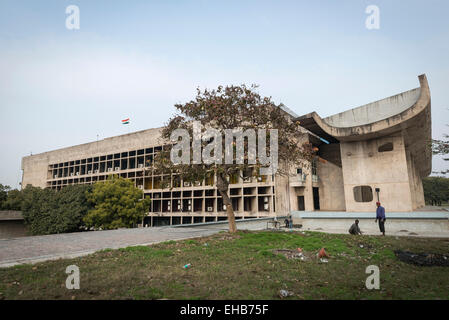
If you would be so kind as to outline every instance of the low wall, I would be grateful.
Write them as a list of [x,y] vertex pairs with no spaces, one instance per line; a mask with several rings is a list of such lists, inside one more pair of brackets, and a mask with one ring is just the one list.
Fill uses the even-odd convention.
[[23,237],[28,235],[26,226],[24,225],[23,221],[13,220],[9,220],[11,221],[0,221],[0,239],[5,239],[12,238]]
[[[359,226],[362,232],[368,233],[379,234],[379,229],[378,224],[374,222],[376,218],[375,213],[335,212],[304,212],[294,211],[292,214],[294,224],[301,224],[304,230],[339,231],[346,234],[355,219],[359,219]],[[449,213],[441,212],[401,212],[399,213],[387,213],[385,227],[387,233],[411,233],[431,235],[434,234],[442,235],[449,234]]]
[[11,220],[23,220],[23,216],[21,211],[7,210],[3,211],[0,211],[0,221]]
[[4,239],[22,237],[27,236],[27,229],[24,223],[22,213],[21,211],[0,211],[0,239]]
[[[274,220],[274,217],[265,217],[263,218],[240,219],[236,220],[237,230],[262,230],[267,229],[268,222]],[[207,226],[208,229],[228,230],[228,220],[212,222],[189,224],[175,225],[170,227],[176,228],[189,227],[187,228],[198,227],[203,227]],[[282,223],[285,217],[277,217],[277,220]]]

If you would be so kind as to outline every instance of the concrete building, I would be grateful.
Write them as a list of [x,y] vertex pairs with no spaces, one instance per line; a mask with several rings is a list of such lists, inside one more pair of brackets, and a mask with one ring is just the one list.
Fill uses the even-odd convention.
[[[276,216],[283,216],[292,211],[323,211],[372,212],[375,208],[375,202],[379,199],[389,211],[410,212],[424,205],[424,199],[421,179],[431,173],[431,151],[428,142],[431,138],[430,93],[426,77],[422,74],[419,78],[420,87],[406,92],[331,116],[324,119],[314,112],[299,117],[290,112],[292,119],[299,120],[306,133],[304,139],[319,148],[318,154],[323,161],[315,161],[306,168],[291,168],[292,176],[238,177],[231,178],[229,191],[237,219]],[[155,153],[163,149],[166,142],[161,139],[161,127],[113,137],[98,141],[29,156],[22,158],[22,186],[29,185],[57,189],[73,184],[90,184],[103,181],[112,173],[130,179],[153,200],[144,224],[155,225],[192,223],[225,220],[226,214],[221,197],[214,186],[214,177],[195,185],[183,181],[177,176],[156,176],[151,168]],[[161,179],[171,179],[173,189],[161,189]]]

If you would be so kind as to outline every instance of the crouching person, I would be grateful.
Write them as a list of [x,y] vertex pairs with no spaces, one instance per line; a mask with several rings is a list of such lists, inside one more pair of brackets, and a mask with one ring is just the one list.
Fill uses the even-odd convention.
[[354,223],[351,226],[349,230],[349,233],[353,235],[359,235],[359,234],[361,235],[362,233],[358,225],[359,224],[359,220],[357,218]]

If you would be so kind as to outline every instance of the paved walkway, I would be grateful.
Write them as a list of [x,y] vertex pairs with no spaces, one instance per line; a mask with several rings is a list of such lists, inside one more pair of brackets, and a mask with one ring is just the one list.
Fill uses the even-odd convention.
[[137,245],[144,245],[171,240],[178,240],[197,237],[208,236],[228,228],[223,224],[221,228],[195,227],[172,228],[168,227],[139,228],[133,229],[125,229],[102,231],[81,232],[73,233],[26,237],[0,240],[0,268],[26,263],[34,263],[49,260],[53,260],[61,258],[72,258],[90,254],[97,251],[110,248],[114,249]]

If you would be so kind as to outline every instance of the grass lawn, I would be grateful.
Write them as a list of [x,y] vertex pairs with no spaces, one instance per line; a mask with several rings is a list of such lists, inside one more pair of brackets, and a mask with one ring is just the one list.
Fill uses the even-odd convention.
[[[280,299],[279,292],[282,288],[294,294],[284,299],[449,299],[449,267],[422,267],[403,263],[396,258],[393,251],[399,249],[416,252],[438,253],[449,255],[449,239],[423,239],[419,238],[339,235],[313,232],[302,233],[261,231],[257,232],[240,231],[236,234],[220,233],[209,237],[180,241],[171,241],[150,246],[129,247],[124,249],[103,251],[79,258],[44,262],[32,265],[23,265],[0,270],[0,299],[218,299]],[[365,286],[366,275],[365,270],[368,265],[377,265],[380,270],[380,290],[368,290]],[[65,268],[73,264],[80,268],[80,290],[68,290],[65,286],[66,277]],[[304,261],[287,258],[283,255],[273,253],[273,249],[293,249],[302,248],[308,258]],[[321,247],[325,247],[330,256],[328,263],[322,263],[314,256]],[[184,269],[184,265],[189,263],[192,267]]]

